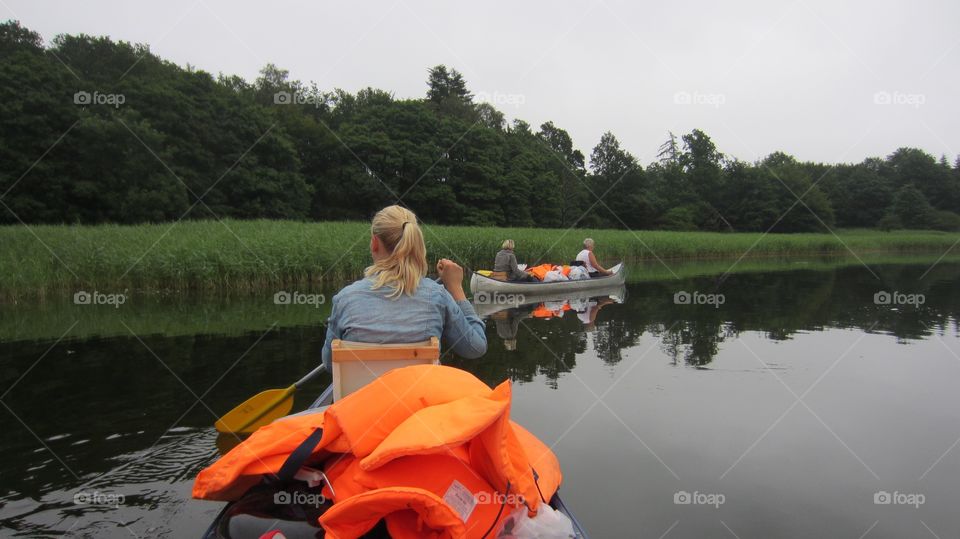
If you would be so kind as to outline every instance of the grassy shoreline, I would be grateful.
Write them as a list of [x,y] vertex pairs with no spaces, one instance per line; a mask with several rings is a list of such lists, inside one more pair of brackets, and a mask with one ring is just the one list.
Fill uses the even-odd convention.
[[[109,305],[75,305],[70,291],[52,292],[39,302],[31,298],[15,299],[15,304],[6,305],[0,302],[0,343],[100,337],[163,335],[169,337],[193,335],[238,335],[251,332],[264,332],[270,328],[285,329],[300,327],[315,327],[327,319],[331,307],[328,300],[318,305],[276,305],[273,300],[275,288],[227,291],[217,290],[195,290],[188,293],[146,293],[132,291],[123,305],[116,307]],[[947,270],[947,265],[960,262],[959,253],[942,258],[937,254],[870,254],[859,260],[853,257],[823,256],[755,257],[744,259],[731,269],[732,259],[669,261],[669,269],[655,260],[639,262],[632,265],[628,279],[630,283],[666,283],[677,290],[709,285],[699,279],[711,279],[728,271],[732,274],[771,273],[803,271],[828,272],[849,267],[861,268],[861,260],[882,278],[889,273],[887,268],[905,264],[919,264],[928,268],[939,262],[928,274],[929,282],[936,281]],[[309,287],[290,286],[285,289],[308,293],[322,293],[329,300],[342,283],[331,282]]]
[[[13,299],[86,289],[116,292],[124,291],[253,290],[276,286],[341,281],[358,277],[369,262],[368,246],[369,224],[359,222],[227,221],[196,221],[131,226],[109,225],[85,226],[48,225],[0,227],[0,298]],[[584,237],[594,237],[600,261],[626,260],[633,263],[660,259],[668,268],[673,261],[741,258],[834,255],[864,256],[870,253],[945,253],[960,240],[960,233],[925,231],[899,231],[847,230],[832,234],[792,234],[730,233],[512,228],[488,228],[427,225],[423,228],[430,258],[450,257],[471,268],[488,268],[503,238],[516,239],[518,257],[522,262],[565,261],[574,258]]]

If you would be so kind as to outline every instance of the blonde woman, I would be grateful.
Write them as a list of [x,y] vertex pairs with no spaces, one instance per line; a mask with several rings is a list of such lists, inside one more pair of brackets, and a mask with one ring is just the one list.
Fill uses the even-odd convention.
[[365,277],[343,288],[333,299],[322,355],[323,364],[330,368],[332,340],[337,339],[369,343],[408,343],[424,341],[435,336],[450,344],[455,353],[469,359],[478,358],[486,352],[487,346],[484,323],[477,316],[462,287],[463,268],[448,259],[439,260],[436,267],[443,285],[426,278],[428,264],[423,236],[414,213],[403,207],[395,205],[384,208],[375,215],[371,226],[370,252],[373,262],[365,271]]
[[501,249],[496,255],[493,270],[495,272],[504,272],[507,276],[507,280],[514,281],[536,281],[536,278],[519,269],[516,256],[514,252],[515,242],[511,239],[507,239],[502,242]]

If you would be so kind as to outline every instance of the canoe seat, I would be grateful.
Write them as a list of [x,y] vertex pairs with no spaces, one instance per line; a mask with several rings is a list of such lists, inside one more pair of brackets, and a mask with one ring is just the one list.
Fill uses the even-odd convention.
[[508,276],[507,277],[507,272],[503,271],[494,271],[490,273],[490,278],[501,281],[506,281]]
[[428,341],[401,344],[393,343],[374,344],[340,340],[332,340],[331,347],[333,397],[336,401],[368,384],[379,376],[392,369],[421,364],[439,364],[440,352],[440,345],[437,337],[431,337]]

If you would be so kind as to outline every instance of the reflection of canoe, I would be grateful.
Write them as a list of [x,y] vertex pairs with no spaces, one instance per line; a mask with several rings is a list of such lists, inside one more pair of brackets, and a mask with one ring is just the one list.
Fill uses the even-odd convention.
[[544,293],[527,293],[513,297],[498,298],[489,296],[485,297],[474,295],[473,305],[479,317],[488,317],[512,309],[526,307],[543,303],[584,300],[600,297],[613,297],[619,304],[626,296],[626,286],[622,283],[617,284],[609,284],[603,287],[574,290],[563,290]]
[[580,280],[549,282],[521,282],[501,281],[484,276],[474,272],[471,278],[470,285],[471,293],[475,296],[482,292],[512,294],[543,294],[567,291],[575,291],[620,285],[624,284],[626,275],[624,264],[620,263],[610,268],[613,274],[606,276]]
[[[219,514],[203,536],[204,539],[257,539],[268,530],[281,529],[289,539],[304,537],[315,538],[324,537],[324,532],[318,525],[317,520],[325,506],[314,507],[306,506],[306,513],[300,505],[278,505],[275,500],[278,487],[262,484],[253,487],[237,501],[228,503]],[[586,539],[587,535],[576,518],[565,505],[558,492],[551,499],[549,505],[569,518],[573,525],[578,539]],[[333,387],[331,384],[307,410],[313,410],[331,405],[333,398]],[[388,537],[385,533],[378,536],[376,527],[367,537]],[[287,485],[284,490],[294,490],[291,486]],[[289,507],[291,511],[282,511]]]

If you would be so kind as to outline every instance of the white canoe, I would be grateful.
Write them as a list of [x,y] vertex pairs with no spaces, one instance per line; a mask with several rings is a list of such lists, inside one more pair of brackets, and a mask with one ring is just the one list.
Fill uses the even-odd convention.
[[615,286],[625,284],[626,271],[623,263],[619,263],[610,269],[613,274],[606,276],[580,280],[548,282],[520,282],[502,281],[483,276],[477,273],[472,274],[470,284],[471,293],[475,296],[479,293],[528,294],[550,294]]

